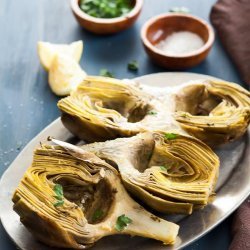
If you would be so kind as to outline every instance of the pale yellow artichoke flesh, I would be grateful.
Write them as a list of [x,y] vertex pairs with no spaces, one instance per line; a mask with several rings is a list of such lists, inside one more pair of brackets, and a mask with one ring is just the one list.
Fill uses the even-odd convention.
[[238,85],[231,83],[213,80],[209,81],[206,81],[199,84],[190,84],[185,86],[179,90],[175,97],[176,99],[176,109],[175,118],[180,124],[183,129],[191,135],[200,139],[211,146],[215,146],[235,140],[242,136],[246,131],[250,121],[250,93],[246,90]]
[[147,132],[128,138],[120,138],[115,140],[97,143],[88,144],[82,146],[83,149],[94,153],[101,158],[118,169],[120,173],[125,186],[132,193],[139,199],[157,211],[165,213],[176,213],[191,214],[193,209],[203,207],[214,198],[214,188],[217,180],[219,169],[219,159],[211,149],[199,140],[186,136],[176,134],[174,139],[167,139],[168,134]]
[[[45,145],[35,151],[32,166],[28,168],[13,196],[14,209],[19,215],[21,221],[38,240],[50,246],[62,248],[81,249],[91,246],[102,237],[115,234],[126,234],[143,236],[159,240],[166,244],[170,244],[174,243],[179,227],[175,224],[159,218],[148,212],[132,199],[130,197],[125,190],[117,172],[114,168],[93,154],[85,151],[75,146],[65,143],[58,143],[66,147]],[[121,230],[117,230],[117,223],[118,217],[123,215],[127,217],[132,221]],[[54,192],[55,185],[60,185],[63,190],[63,197],[58,198],[58,194]],[[95,219],[94,216],[97,211],[101,211],[101,215]]]

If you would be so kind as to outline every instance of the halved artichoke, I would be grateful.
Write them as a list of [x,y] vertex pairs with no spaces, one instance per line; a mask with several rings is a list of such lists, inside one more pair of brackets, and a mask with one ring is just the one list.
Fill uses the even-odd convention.
[[146,132],[129,138],[120,138],[115,140],[103,142],[88,144],[81,146],[84,150],[92,152],[119,170],[124,184],[131,193],[155,210],[165,213],[176,213],[191,214],[193,209],[205,206],[214,196],[214,187],[217,180],[219,169],[219,160],[215,153],[207,146],[197,139],[187,136],[171,133],[166,134]]
[[132,136],[140,132],[151,130],[152,131],[157,130],[180,129],[180,127],[171,114],[165,111],[161,102],[150,95],[143,92],[138,88],[132,84],[128,84],[124,81],[111,78],[97,77],[92,77],[88,76],[78,87],[78,89],[69,96],[59,101],[58,106],[62,113],[62,121],[69,130],[80,138],[88,142],[103,141],[110,139],[114,139],[118,137],[125,137]]
[[175,95],[175,118],[180,124],[183,129],[191,135],[200,139],[210,145],[214,146],[232,141],[240,137],[245,133],[250,121],[250,93],[246,90],[238,85],[232,83],[213,80],[196,83],[191,83],[183,86]]
[[151,131],[166,131],[173,130],[183,134],[187,133],[213,146],[225,143],[236,139],[244,134],[250,121],[250,93],[241,87],[233,83],[213,81],[193,82],[172,89],[168,88],[155,91],[151,88],[128,82],[115,79],[98,77],[88,77],[71,96],[65,98],[59,101],[58,106],[62,112],[62,120],[65,126],[74,134],[80,138],[89,142],[102,141],[119,137],[126,137],[134,135],[140,132]]
[[19,215],[21,221],[36,238],[46,244],[55,247],[64,248],[83,249],[92,245],[99,239],[105,236],[115,234],[124,234],[137,235],[156,239],[162,241],[166,244],[172,244],[175,240],[179,227],[175,224],[161,219],[148,212],[133,200],[129,196],[122,185],[117,171],[111,166],[93,154],[85,151],[75,146],[69,144],[63,143],[65,147],[45,145],[35,151],[32,166],[28,169],[15,192],[13,197],[14,209]]

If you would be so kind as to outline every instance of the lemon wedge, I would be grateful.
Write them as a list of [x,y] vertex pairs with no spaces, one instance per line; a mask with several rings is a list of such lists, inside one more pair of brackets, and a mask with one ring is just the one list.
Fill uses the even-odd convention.
[[69,95],[71,91],[76,89],[79,84],[83,81],[86,76],[86,74],[81,68],[77,61],[71,57],[70,57],[66,55],[59,54],[55,55],[51,63],[49,70],[49,84],[52,90],[56,95],[63,96]]
[[70,44],[51,44],[53,43],[39,41],[38,44],[38,53],[40,61],[43,67],[48,71],[55,56],[56,55],[60,54],[61,55],[65,55],[72,58],[73,59],[77,62],[79,62],[83,51],[83,42],[80,40],[74,42]]

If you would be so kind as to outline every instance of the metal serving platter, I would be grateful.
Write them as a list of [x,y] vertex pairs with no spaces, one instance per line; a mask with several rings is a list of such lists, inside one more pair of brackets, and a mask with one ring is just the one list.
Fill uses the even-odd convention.
[[[216,199],[202,210],[195,211],[191,216],[183,216],[177,215],[173,216],[165,216],[166,219],[176,222],[180,225],[180,230],[178,238],[174,246],[166,246],[159,242],[149,239],[139,237],[119,236],[112,236],[101,239],[92,249],[97,250],[104,249],[115,250],[119,249],[148,250],[162,250],[179,249],[186,246],[204,235],[220,223],[236,209],[247,197],[250,193],[250,162],[249,131],[244,137],[235,142],[219,148],[215,151],[219,156],[221,162],[219,179],[217,185],[217,194]],[[27,250],[50,250],[54,249],[37,242],[21,223],[18,216],[12,209],[12,195],[27,167],[31,164],[33,151],[38,146],[40,142],[45,142],[48,135],[61,140],[77,143],[77,139],[64,128],[59,117],[47,127],[30,142],[22,151],[5,172],[2,177],[0,183],[0,216],[3,226],[10,237],[20,249]],[[212,77],[204,75],[188,73],[159,73],[140,77],[135,80],[146,85],[161,87],[170,86],[176,86],[182,83],[190,80],[207,79]]]

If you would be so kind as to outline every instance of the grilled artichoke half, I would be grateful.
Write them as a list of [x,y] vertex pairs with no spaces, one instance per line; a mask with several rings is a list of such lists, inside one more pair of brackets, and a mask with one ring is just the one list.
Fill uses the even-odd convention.
[[92,77],[88,76],[78,87],[78,89],[69,96],[59,101],[58,106],[62,113],[62,121],[69,130],[80,138],[89,142],[104,141],[110,139],[114,139],[118,137],[127,137],[132,136],[140,132],[147,131],[161,130],[166,131],[171,128],[173,130],[180,130],[180,126],[174,119],[171,113],[165,111],[162,103],[158,100],[150,95],[143,92],[138,88],[132,84],[128,84],[124,81],[111,78],[97,77]]
[[160,212],[167,213],[176,213],[191,214],[193,209],[205,206],[214,196],[214,187],[217,180],[219,169],[219,160],[215,153],[207,146],[199,140],[181,135],[170,133],[166,134],[146,132],[129,138],[119,138],[115,140],[103,142],[88,144],[81,146],[84,150],[95,153],[96,155],[115,167],[119,169],[124,185],[132,194],[152,208]]
[[44,145],[35,151],[32,166],[28,169],[15,192],[13,197],[14,209],[19,215],[21,221],[37,239],[46,244],[55,247],[64,248],[83,249],[90,246],[104,236],[115,234],[126,234],[143,236],[159,240],[167,244],[173,243],[178,233],[178,225],[159,218],[148,212],[137,203],[131,199],[121,183],[119,176],[116,170],[104,161],[93,154],[85,151],[75,146],[69,144],[63,143],[67,147]]
[[193,136],[200,139],[211,146],[222,144],[232,141],[240,137],[245,133],[250,121],[250,93],[240,86],[233,83],[211,80],[198,83],[184,85],[179,89],[175,95],[175,110],[176,112],[174,116],[184,130]]

